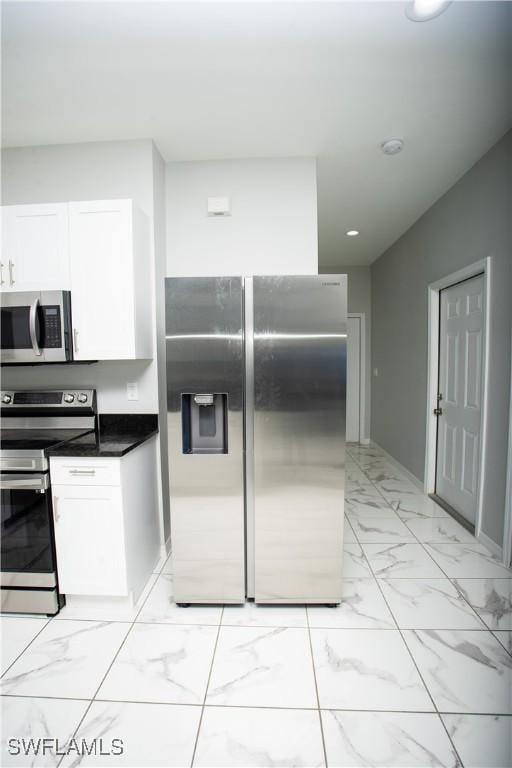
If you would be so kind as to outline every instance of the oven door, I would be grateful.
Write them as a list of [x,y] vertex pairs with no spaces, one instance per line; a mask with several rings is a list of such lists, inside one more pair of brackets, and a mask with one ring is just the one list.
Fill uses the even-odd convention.
[[44,292],[10,292],[1,295],[1,363],[36,363],[65,361],[72,359],[70,293],[61,291],[48,291]]
[[1,566],[0,583],[2,587],[43,589],[56,587],[57,582],[51,502],[51,495],[49,491],[49,473],[0,474],[1,512]]

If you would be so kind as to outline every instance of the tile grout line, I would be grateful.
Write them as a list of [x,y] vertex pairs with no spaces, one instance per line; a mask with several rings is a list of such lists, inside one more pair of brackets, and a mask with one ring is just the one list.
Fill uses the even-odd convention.
[[[469,608],[472,614],[477,620],[481,621],[483,626],[479,629],[470,631],[475,631],[490,632],[495,638],[499,642],[488,625],[479,615],[470,603],[461,592],[456,582],[456,577],[451,578],[437,561],[435,560],[424,544],[430,543],[434,544],[438,542],[426,542],[420,541],[418,537],[411,528],[407,524],[407,519],[402,521],[430,560],[434,562],[448,582],[462,598]],[[425,682],[412,653],[403,635],[401,628],[398,627],[404,643],[423,684],[432,701],[439,719],[444,730],[462,767],[463,763],[459,753],[449,733],[448,729],[428,687]],[[379,588],[386,603],[394,619],[395,618],[387,601],[378,578],[376,578]],[[365,556],[366,557],[363,547],[361,547]],[[374,572],[369,562],[372,573]],[[362,545],[358,538],[359,545]],[[375,489],[380,492],[379,488]],[[463,542],[459,543],[463,546]]]
[[407,643],[402,630],[398,625],[398,623],[387,601],[379,583],[378,585],[379,589],[386,604],[397,625],[397,629],[400,634],[403,643],[409,655],[421,681],[431,701],[438,718],[447,736],[457,758],[462,766],[464,765],[456,747],[447,729],[440,712],[436,704],[433,696],[428,687],[409,646]]
[[317,703],[317,709],[318,713],[321,737],[324,756],[325,767],[328,768],[328,763],[327,754],[323,724],[322,711],[320,705],[320,699],[319,695],[315,663],[309,619],[308,605],[305,605],[308,638],[311,657],[312,667]]
[[[351,521],[348,517],[347,513],[345,511],[344,516],[344,520],[347,523],[349,528],[357,542],[358,540],[354,529],[352,525]],[[343,538],[343,542],[345,543],[345,536]],[[350,543],[351,542],[346,542],[346,543]]]
[[[251,709],[294,712],[317,712],[319,708],[309,707],[287,707],[276,705],[269,706],[248,704],[218,704],[208,703],[208,707],[213,709],[237,709],[246,710]],[[138,701],[115,699],[96,699],[95,702],[114,704],[134,704],[142,706],[159,706],[171,708],[181,707],[190,708],[202,708],[202,704],[153,701]],[[419,714],[436,715],[432,710],[395,710],[373,708],[367,709],[337,706],[321,708],[321,712],[337,711],[363,713],[367,712],[380,713]],[[37,696],[22,694],[3,694],[0,698],[44,699],[45,700],[65,702],[70,701],[89,701],[91,700],[77,697],[65,697]],[[496,717],[512,719],[512,714],[505,714],[501,712],[466,712],[443,710],[440,714],[444,715],[463,716],[470,715],[484,717]]]
[[449,579],[450,584],[454,587],[457,592],[462,599],[468,606],[477,618],[485,626],[480,630],[473,630],[476,631],[483,631],[483,628],[493,633],[493,631],[486,621],[480,615],[463,593],[459,587],[456,582],[456,578],[452,579]]
[[[431,701],[441,725],[445,732],[455,754],[461,766],[465,766],[458,751],[451,737],[435,702],[434,698],[427,685],[409,646],[406,641],[401,628],[399,626],[395,616],[386,598],[378,579],[376,578],[378,587],[387,606],[396,624],[404,645],[409,655],[421,681]],[[371,571],[375,575],[370,563],[369,563]],[[428,556],[430,556],[428,552],[424,550]]]
[[[27,644],[10,664],[5,669],[0,676],[1,680],[11,668],[21,657],[29,647],[34,641],[41,633],[51,622],[53,617],[47,619],[41,628]],[[10,616],[8,617],[6,616],[5,618],[10,618]],[[17,618],[14,615],[13,618]]]
[[[415,542],[402,542],[398,541],[389,542],[390,544],[411,543],[415,543],[419,544],[425,553],[428,557],[441,571],[445,577],[452,583],[452,580],[439,564],[436,561],[429,552],[424,545],[432,542],[423,542],[419,540],[415,533],[411,530],[407,524],[407,521],[403,520],[400,517],[401,522],[405,525],[415,540]],[[378,487],[370,480],[372,486],[384,499],[388,504],[387,500]],[[365,543],[389,543],[387,542],[361,542],[357,536],[357,534],[355,534],[358,542],[360,546]],[[419,493],[414,495],[424,496],[425,494]],[[478,541],[476,537],[474,541]],[[430,518],[422,518],[425,519],[430,519]],[[431,543],[437,543],[436,541]],[[375,578],[379,578],[376,575]],[[434,519],[438,518],[431,518]]]
[[[126,623],[130,625],[123,639],[113,657],[107,669],[95,691],[91,700],[89,700],[89,704],[86,708],[81,718],[73,732],[70,740],[75,739],[83,723],[93,704],[96,700],[96,697],[120,652],[132,630],[135,625],[136,619],[153,590],[157,582],[156,578],[146,597],[142,602],[140,608],[136,613],[134,619],[130,622],[117,622],[120,623]],[[57,764],[57,768],[60,768],[65,756],[64,754]],[[106,622],[109,623],[116,623],[114,622]]]
[[503,643],[496,635],[496,632],[502,631],[506,632],[510,632],[512,637],[512,630],[491,630],[491,632],[495,638],[500,644],[504,649],[506,653],[512,657],[512,648],[509,650]]
[[[196,625],[182,624],[175,624],[167,622],[145,622],[137,620],[146,603],[153,591],[167,561],[166,559],[159,572],[154,574],[156,577],[154,582],[132,621],[118,623],[131,624],[125,636],[113,658],[92,699],[86,698],[77,700],[84,701],[89,701],[89,705],[86,709],[73,735],[78,732],[92,704],[96,701],[111,701],[96,698],[103,683],[132,630],[136,624],[166,626],[208,626],[203,624]],[[429,689],[424,680],[415,661],[414,657],[408,645],[385,596],[379,578],[375,574],[361,543],[359,540],[347,515],[345,515],[349,525],[349,528],[353,530],[356,542],[360,548],[364,559],[368,563],[369,571],[369,576],[357,578],[355,577],[347,577],[355,580],[370,579],[377,581],[378,587],[380,592],[393,620],[394,621],[421,680],[432,702],[436,713],[441,720],[441,722],[457,757],[460,758],[432,696]],[[209,687],[218,643],[223,620],[224,608],[222,608],[219,623],[210,625],[211,626],[217,626],[217,632],[205,693],[202,704],[190,704],[184,706],[201,707],[201,712],[198,724],[191,765],[194,762],[201,729],[208,691]],[[456,580],[449,577],[443,569],[434,559],[425,546],[426,542],[420,541],[414,532],[410,529],[405,520],[401,520],[394,509],[377,486],[368,478],[369,485],[383,498],[385,503],[396,515],[411,533],[417,543],[419,543],[428,558],[434,562],[448,582],[454,586],[454,587],[460,595],[460,590],[454,582]],[[323,710],[321,709],[320,705],[314,658],[312,645],[311,630],[307,606],[305,607],[310,650],[312,660],[317,700],[317,710],[319,714],[321,731],[325,760],[327,766],[327,759],[322,720],[321,714]],[[39,631],[11,664],[7,667],[2,676],[5,675],[15,662],[22,656],[32,643],[51,621],[60,619],[53,617],[47,620]],[[461,595],[463,599],[468,605],[471,610],[484,625],[480,628],[472,631],[488,632],[502,645],[495,635],[493,630],[479,616],[465,597]],[[257,707],[264,709],[302,710],[315,711],[314,709],[308,708],[286,707]],[[153,702],[170,706],[179,706],[179,703],[165,702]],[[343,709],[339,711],[348,711],[363,712],[372,710],[363,710]],[[211,707],[222,708],[229,705],[224,705],[212,704]],[[17,694],[5,694],[6,697],[15,697]],[[242,709],[251,708],[243,705],[237,707]],[[58,699],[58,697],[40,697],[41,698]],[[356,465],[358,464],[357,460],[350,456]],[[106,622],[111,624],[117,623],[115,620]],[[22,698],[40,698],[38,697],[26,696]],[[262,628],[269,628],[269,625],[262,625]],[[373,710],[379,712],[384,712],[388,710]],[[151,702],[136,702],[140,704],[149,703]],[[228,625],[241,627],[246,625],[235,625]],[[460,713],[442,713],[445,714],[462,714]],[[84,619],[81,621],[94,621],[92,620]],[[361,469],[362,473],[366,475],[365,471]],[[427,714],[434,714],[430,710]],[[508,648],[503,649],[508,653]],[[478,713],[465,713],[468,714],[480,714]],[[392,544],[401,542],[389,542]],[[491,715],[491,713],[481,713],[484,714]],[[443,577],[436,577],[440,579]],[[58,763],[61,764],[62,760]]]
[[[112,666],[127,638],[134,623],[131,623],[130,626],[113,657],[107,669],[95,691],[91,699],[88,699],[89,703],[84,712],[77,725],[73,731],[70,740],[71,741],[76,738],[80,728],[92,706],[95,700],[95,697],[109,672]],[[63,755],[57,764],[57,768],[60,766],[66,755]]]
[[198,745],[200,732],[202,725],[207,696],[215,659],[219,638],[221,630],[224,611],[224,605],[221,611],[212,657],[204,694],[195,740],[190,763],[190,768],[193,766],[196,754],[197,747]]
[[[375,577],[378,587],[387,606],[398,628],[402,640],[424,686],[434,707],[443,728],[461,765],[464,765],[456,747],[448,732],[447,728],[431,693],[425,682],[414,657],[404,637],[401,629],[398,625],[396,618],[388,602],[377,577]],[[411,531],[412,535],[416,538],[426,555],[435,563],[434,559],[423,545],[417,538],[413,531]],[[448,578],[446,572],[436,563],[444,575]],[[371,572],[376,576],[369,560],[368,560]],[[405,524],[408,530],[411,530],[406,522]],[[366,558],[366,554],[363,548],[363,553]]]

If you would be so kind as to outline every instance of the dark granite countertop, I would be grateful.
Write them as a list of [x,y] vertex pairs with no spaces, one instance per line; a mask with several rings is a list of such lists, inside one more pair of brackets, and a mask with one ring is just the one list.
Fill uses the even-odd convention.
[[105,414],[99,416],[99,431],[91,431],[79,437],[62,443],[45,451],[46,456],[75,457],[120,457],[142,444],[158,432],[158,416],[154,414]]

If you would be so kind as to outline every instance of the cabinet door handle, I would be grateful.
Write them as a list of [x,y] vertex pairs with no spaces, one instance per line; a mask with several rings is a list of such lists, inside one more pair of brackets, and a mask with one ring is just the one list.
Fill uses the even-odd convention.
[[0,262],[0,285],[3,285],[5,282],[3,278],[3,268],[4,266],[2,262]]
[[86,475],[90,476],[95,475],[96,470],[94,469],[71,469],[69,474],[76,475]]
[[58,522],[60,518],[60,514],[58,510],[58,497],[54,496],[53,499],[53,503],[54,517],[56,522]]
[[79,349],[78,344],[78,329],[74,328],[73,331],[74,345],[75,353],[78,353]]
[[14,267],[14,263],[10,260],[9,259],[8,265],[9,269],[9,273],[10,283],[11,286],[15,284],[14,275],[14,271],[13,273]]

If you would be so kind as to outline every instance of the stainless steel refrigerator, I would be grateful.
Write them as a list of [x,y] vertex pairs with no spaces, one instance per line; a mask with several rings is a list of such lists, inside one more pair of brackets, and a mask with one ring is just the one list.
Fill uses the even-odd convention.
[[261,603],[338,603],[341,597],[345,467],[346,348],[347,316],[346,275],[323,276],[166,278],[166,359],[171,531],[174,571],[174,592],[176,603],[242,603],[247,597]]

